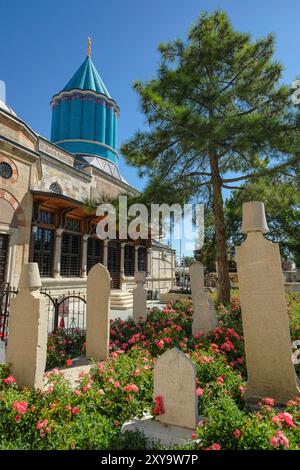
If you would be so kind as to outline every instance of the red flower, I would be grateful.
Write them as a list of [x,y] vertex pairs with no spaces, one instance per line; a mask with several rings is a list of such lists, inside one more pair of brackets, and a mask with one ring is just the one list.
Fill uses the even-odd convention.
[[266,405],[273,406],[275,405],[275,400],[272,398],[268,398],[268,397],[263,400]]
[[75,415],[79,414],[79,408],[76,406],[72,408],[72,414]]
[[270,444],[275,448],[277,448],[282,445],[285,448],[289,448],[289,442],[288,438],[284,435],[282,431],[278,430],[275,434],[270,440]]
[[290,427],[295,428],[296,426],[293,421],[293,417],[290,413],[284,412],[282,412],[277,415],[281,422],[284,422],[287,427]]
[[15,382],[16,384],[16,380],[13,375],[9,375],[7,378],[3,379],[3,383],[10,385],[14,384]]
[[221,450],[221,448],[220,444],[216,443],[213,443],[211,447],[211,450]]
[[130,384],[126,386],[125,385],[124,390],[127,392],[132,392],[130,391],[137,392],[139,391],[139,388],[134,384]]
[[220,444],[216,443],[213,443],[211,446],[203,450],[221,450],[221,448]]
[[153,410],[154,415],[161,415],[165,413],[164,407],[163,404],[163,397],[161,396],[156,396],[154,400],[155,402]]
[[13,410],[14,409],[21,415],[27,412],[28,404],[24,401],[20,401],[22,402],[15,401],[12,406]]
[[229,352],[235,348],[233,344],[230,340],[228,340],[222,344],[221,347],[222,350],[225,350]]
[[69,367],[73,365],[73,360],[71,359],[67,359],[66,362],[66,366]]
[[48,422],[48,420],[46,419],[42,420],[39,420],[36,426],[37,431],[38,430],[42,430],[41,429],[47,426]]

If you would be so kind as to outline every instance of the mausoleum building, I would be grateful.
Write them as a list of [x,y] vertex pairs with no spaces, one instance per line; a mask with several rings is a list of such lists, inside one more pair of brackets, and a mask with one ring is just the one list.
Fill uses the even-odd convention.
[[43,287],[59,293],[72,290],[85,290],[88,271],[97,263],[105,264],[110,274],[112,291],[111,303],[114,308],[124,308],[131,305],[135,271],[147,271],[147,288],[166,292],[175,285],[175,251],[158,240],[100,240],[96,234],[96,225],[99,219],[90,204],[102,195],[113,197],[123,194],[135,195],[137,191],[122,177],[118,165],[119,158],[117,133],[120,110],[118,105],[108,92],[91,58],[89,46],[87,57],[66,86],[51,99],[52,116],[51,140],[44,138],[36,132],[2,101],[0,101],[0,289],[6,282],[17,287],[22,264],[31,261],[38,262]]

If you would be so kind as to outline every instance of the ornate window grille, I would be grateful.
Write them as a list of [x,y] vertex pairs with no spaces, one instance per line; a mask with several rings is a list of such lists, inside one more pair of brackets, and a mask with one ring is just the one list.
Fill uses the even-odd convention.
[[49,229],[41,227],[37,227],[37,229],[34,235],[34,244],[33,261],[38,263],[40,275],[44,277],[49,277],[53,275],[53,264],[54,242],[54,230]]
[[62,234],[61,253],[61,271],[60,269],[61,276],[68,277],[79,277],[81,273],[81,247],[82,243],[81,234],[78,234],[69,232],[65,232]]
[[11,166],[6,162],[2,162],[4,161],[0,162],[0,177],[6,179],[10,179],[13,175],[13,170]]
[[147,251],[145,247],[139,247],[138,252],[138,271],[143,271],[147,272]]
[[108,263],[107,267],[112,279],[111,285],[112,289],[119,289],[120,285],[120,244],[117,240],[116,242],[110,241],[108,244]]
[[60,186],[57,182],[55,182],[51,184],[49,188],[49,191],[56,194],[62,194],[62,190]]
[[125,245],[124,252],[124,274],[127,276],[134,276],[135,264],[135,249],[134,245]]
[[87,272],[89,272],[92,267],[96,264],[99,263],[103,263],[103,241],[96,238],[91,237],[88,239],[87,246]]

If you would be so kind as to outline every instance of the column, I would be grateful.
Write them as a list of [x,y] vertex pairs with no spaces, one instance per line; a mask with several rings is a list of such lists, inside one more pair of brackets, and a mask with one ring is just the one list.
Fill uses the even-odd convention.
[[147,277],[150,276],[151,276],[152,272],[152,262],[151,264],[152,258],[152,252],[151,248],[147,248]]
[[89,234],[85,234],[83,235],[82,258],[81,273],[81,277],[86,277],[87,275],[87,243],[89,238]]
[[58,277],[60,276],[60,272],[61,252],[61,243],[63,231],[63,229],[59,228],[57,230],[56,228],[55,239],[55,249],[54,268],[54,277]]
[[124,257],[125,247],[126,243],[124,242],[123,241],[120,245],[121,249],[120,254],[120,276],[123,277],[124,277]]
[[107,267],[108,263],[108,242],[109,242],[107,238],[105,241],[104,239],[104,245],[103,262],[104,266]]
[[125,242],[121,242],[120,247],[121,248],[120,255],[120,286],[121,290],[124,290],[125,286],[125,282],[124,263],[125,247],[126,243]]
[[135,245],[135,272],[139,271],[138,270],[138,252],[139,246],[137,245]]
[[173,250],[172,252],[171,257],[171,289],[173,289],[176,284],[176,278],[175,274],[176,268],[175,254]]

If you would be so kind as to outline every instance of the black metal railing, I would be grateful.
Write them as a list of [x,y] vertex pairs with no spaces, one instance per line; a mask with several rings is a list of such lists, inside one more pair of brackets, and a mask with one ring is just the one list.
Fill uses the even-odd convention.
[[[49,291],[42,288],[40,291],[48,300],[47,306],[48,322],[48,333],[53,332],[58,328],[63,328],[66,332],[70,332],[76,329],[85,330],[86,328],[86,296],[82,293],[77,293],[74,291],[65,293],[61,295],[54,295]],[[19,290],[11,286],[8,283],[3,285],[0,291],[0,341],[6,341],[8,334],[8,321],[10,310],[11,300],[18,294]]]
[[9,283],[6,283],[1,286],[0,295],[0,341],[5,341],[7,337],[8,327],[8,320],[10,308],[11,300],[13,298],[19,293],[18,289],[11,287]]
[[54,331],[58,328],[64,328],[68,333],[75,329],[85,330],[86,326],[86,298],[85,294],[73,292],[68,292],[62,295],[53,296],[50,291],[44,290],[40,292],[48,298],[48,307],[47,305],[49,330]]

